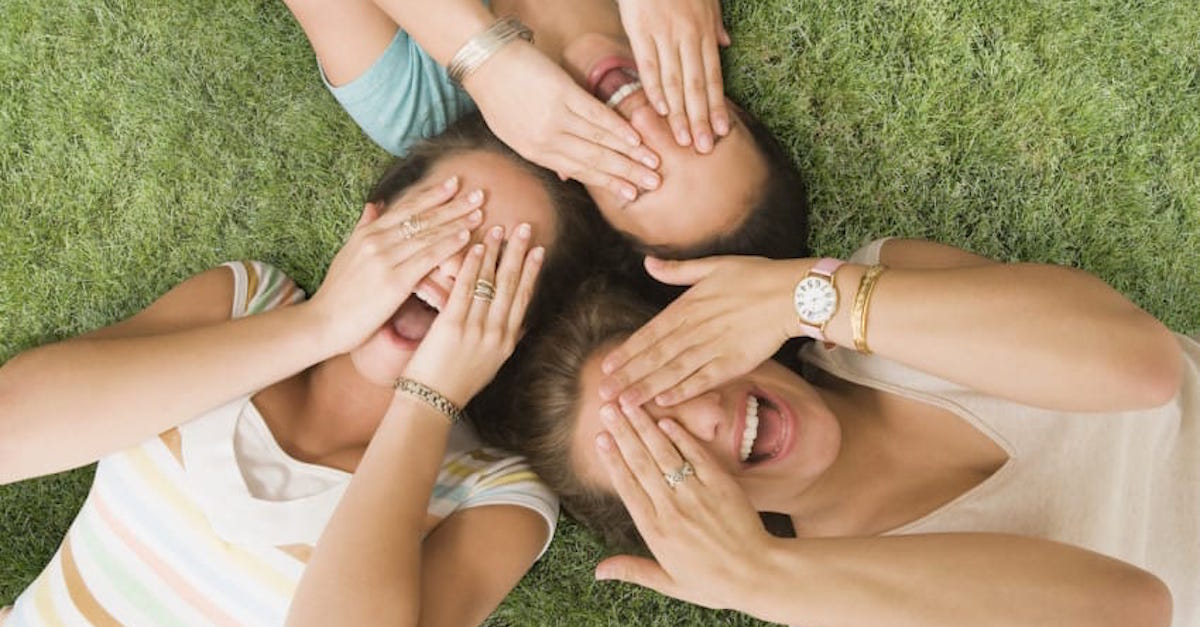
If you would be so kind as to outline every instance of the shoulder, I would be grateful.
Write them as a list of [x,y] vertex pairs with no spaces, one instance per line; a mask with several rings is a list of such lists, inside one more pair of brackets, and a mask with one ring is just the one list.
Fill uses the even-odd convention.
[[242,260],[223,263],[222,267],[232,274],[230,315],[234,318],[255,314],[303,301],[306,297],[304,291],[282,270],[268,263],[256,260]]

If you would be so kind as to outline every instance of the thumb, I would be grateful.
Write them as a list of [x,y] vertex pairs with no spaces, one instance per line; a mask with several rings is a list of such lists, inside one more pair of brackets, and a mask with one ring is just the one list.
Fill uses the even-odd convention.
[[725,47],[729,47],[732,43],[731,37],[722,22],[718,27],[717,40],[720,46]]
[[644,264],[647,271],[653,278],[662,283],[679,286],[692,285],[709,275],[717,268],[720,262],[721,257],[712,257],[681,261],[675,260],[666,260],[648,256]]
[[379,211],[378,206],[374,203],[366,203],[360,217],[355,226],[356,230],[372,222],[379,217]]
[[675,586],[669,575],[653,559],[624,555],[607,558],[600,562],[595,569],[595,580],[612,580],[628,582],[648,588],[669,596],[673,596],[671,592]]

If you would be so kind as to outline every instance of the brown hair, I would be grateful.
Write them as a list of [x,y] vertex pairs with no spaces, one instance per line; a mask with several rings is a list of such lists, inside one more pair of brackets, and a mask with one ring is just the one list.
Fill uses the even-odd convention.
[[574,518],[601,536],[609,547],[628,550],[644,549],[644,545],[624,505],[615,494],[584,484],[575,470],[571,449],[580,399],[580,374],[587,359],[604,344],[627,337],[654,316],[655,310],[612,278],[597,276],[583,283],[568,306],[535,340],[518,369],[507,446],[525,455],[533,469],[561,499],[564,509]]
[[[494,135],[488,128],[481,115],[475,113],[461,118],[440,135],[414,144],[404,157],[398,158],[381,177],[367,197],[367,202],[391,204],[410,187],[421,181],[437,162],[453,155],[474,151],[487,151],[506,157],[538,180],[554,206],[556,230],[553,245],[548,247],[532,300],[526,313],[525,328],[531,331],[540,327],[558,310],[558,303],[592,272],[597,258],[597,249],[612,238],[584,188],[576,182],[563,182],[555,174],[523,159]],[[495,418],[506,413],[515,365],[527,342],[522,342],[491,383],[468,404],[467,413],[483,438],[491,443],[501,439]]]

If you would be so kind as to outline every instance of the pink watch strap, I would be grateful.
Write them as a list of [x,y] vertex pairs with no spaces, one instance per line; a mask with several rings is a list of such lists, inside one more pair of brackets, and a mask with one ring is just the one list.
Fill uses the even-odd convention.
[[[835,258],[824,257],[818,260],[810,270],[808,274],[816,274],[825,276],[832,282],[834,273],[846,262]],[[820,327],[804,324],[802,321],[799,328],[803,334],[818,341],[825,342],[826,340]]]

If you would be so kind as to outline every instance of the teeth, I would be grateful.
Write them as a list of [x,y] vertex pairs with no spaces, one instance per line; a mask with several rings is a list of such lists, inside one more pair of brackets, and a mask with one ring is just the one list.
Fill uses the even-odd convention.
[[418,286],[415,295],[421,300],[431,307],[440,312],[441,310],[440,306],[436,303],[436,298],[429,293],[423,286]]
[[623,100],[642,88],[642,84],[637,79],[618,88],[607,100],[604,104],[609,108],[616,109]]
[[747,461],[751,453],[754,442],[757,436],[759,421],[758,413],[759,401],[756,396],[752,395],[748,396],[746,403],[746,423],[742,438],[740,450],[740,458],[742,462]]

